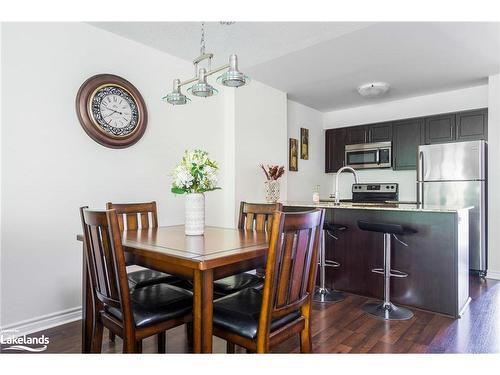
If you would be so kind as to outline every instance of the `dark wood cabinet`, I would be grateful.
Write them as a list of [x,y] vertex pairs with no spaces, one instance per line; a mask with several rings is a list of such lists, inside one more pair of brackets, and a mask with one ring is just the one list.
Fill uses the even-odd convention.
[[347,128],[346,139],[346,144],[360,144],[369,142],[368,137],[369,139],[369,128],[365,126],[357,126],[353,127]]
[[441,115],[429,117],[425,119],[425,144],[446,143],[455,141],[455,131],[456,133],[455,125],[456,115],[453,113],[449,114]]
[[392,139],[392,123],[389,122],[385,123],[376,123],[378,124],[360,126],[350,127],[346,129],[347,133],[346,136],[346,144],[357,144],[378,142],[391,141]]
[[331,173],[335,172],[345,164],[345,155],[346,133],[346,128],[340,128],[336,129],[330,129],[326,130],[325,135],[325,173]]
[[488,130],[488,108],[436,115],[414,119],[405,119],[397,121],[362,125],[344,128],[330,129],[326,131],[325,171],[328,173],[335,172],[345,164],[345,145],[392,141],[392,161],[394,170],[415,170],[417,165],[416,155],[418,146],[422,144],[433,144],[462,141],[481,140],[487,140]]
[[369,126],[369,131],[368,136],[369,142],[381,142],[392,141],[393,137],[393,123],[381,123]]
[[456,140],[460,141],[477,140],[487,140],[487,133],[488,113],[487,109],[478,110],[461,112],[456,114]]
[[408,120],[394,122],[393,127],[393,145],[392,149],[393,155],[393,170],[415,170],[417,166],[417,151],[418,147],[422,142],[422,135],[423,119],[410,119]]

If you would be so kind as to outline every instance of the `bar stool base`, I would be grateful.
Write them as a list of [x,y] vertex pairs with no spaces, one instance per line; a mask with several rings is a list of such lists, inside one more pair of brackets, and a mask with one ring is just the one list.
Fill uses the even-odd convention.
[[322,303],[334,303],[339,302],[344,300],[345,298],[343,293],[338,291],[325,288],[316,287],[315,292],[313,298],[314,301]]
[[370,302],[363,305],[362,310],[371,315],[381,318],[385,320],[407,320],[413,318],[413,312],[406,308],[402,307],[398,307],[391,303],[387,304],[374,302]]

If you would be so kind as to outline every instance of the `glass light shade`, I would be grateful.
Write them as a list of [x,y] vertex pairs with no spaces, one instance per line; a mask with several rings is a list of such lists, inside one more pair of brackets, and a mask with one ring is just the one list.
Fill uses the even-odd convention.
[[173,105],[183,105],[188,103],[191,101],[190,99],[180,92],[173,92],[168,94],[164,97],[162,99]]
[[225,86],[232,87],[240,87],[251,82],[250,78],[239,71],[229,70],[221,75],[217,78],[217,82]]
[[198,82],[192,85],[187,91],[193,95],[199,97],[207,97],[214,96],[212,95],[219,93],[217,92],[219,91],[209,84],[205,82]]

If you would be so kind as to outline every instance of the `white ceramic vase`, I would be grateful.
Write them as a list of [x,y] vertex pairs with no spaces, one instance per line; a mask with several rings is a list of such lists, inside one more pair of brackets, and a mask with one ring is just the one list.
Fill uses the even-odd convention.
[[191,193],[186,195],[185,208],[185,235],[204,235],[205,219],[205,197],[203,193]]
[[277,180],[270,180],[265,182],[265,198],[268,203],[275,203],[279,201],[280,197],[280,182]]

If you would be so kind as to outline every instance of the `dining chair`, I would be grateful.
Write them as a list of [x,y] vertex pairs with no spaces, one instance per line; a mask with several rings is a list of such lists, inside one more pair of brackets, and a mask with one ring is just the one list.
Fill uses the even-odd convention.
[[[238,229],[257,230],[261,231],[264,230],[270,232],[273,220],[274,212],[282,210],[282,204],[278,203],[264,204],[260,204],[241,202],[238,224]],[[263,283],[264,269],[257,269],[255,274],[245,272],[234,275],[218,280],[214,281],[214,292],[216,296],[225,296],[250,287],[262,287]]]
[[[126,230],[132,230],[154,228],[158,227],[158,218],[156,201],[141,203],[114,203],[108,202],[105,209],[115,209],[118,216],[119,227],[121,231]],[[140,288],[146,286],[162,283],[178,283],[180,279],[172,275],[151,269],[146,268],[139,270],[127,273],[129,283],[129,287]],[[110,331],[109,336],[110,342],[115,340],[114,334]]]
[[309,212],[276,212],[274,215],[266,264],[264,285],[262,289],[248,288],[214,301],[213,312],[214,335],[227,340],[227,352],[234,352],[235,343],[251,352],[267,353],[271,348],[296,334],[300,334],[300,348],[302,353],[312,352],[311,331],[311,321],[312,299],[316,276],[318,251],[324,219],[324,210],[317,209]]
[[[144,203],[114,203],[108,202],[106,205],[106,210],[115,209],[118,216],[119,227],[121,231],[126,230],[133,230],[153,228],[158,228],[157,206],[155,201]],[[127,273],[130,284],[137,288],[159,283],[171,283],[179,281],[178,277],[161,272],[145,268],[145,269]]]
[[84,243],[90,282],[94,296],[93,317],[94,324],[91,351],[95,353],[101,352],[103,330],[103,326],[123,339],[123,353],[142,352],[142,339],[158,334],[158,352],[164,353],[166,349],[166,330],[192,321],[192,292],[166,283],[153,284],[139,288],[130,288],[126,270],[125,255],[122,247],[120,226],[116,210],[92,211],[85,207],[81,207],[80,212],[84,236]]

